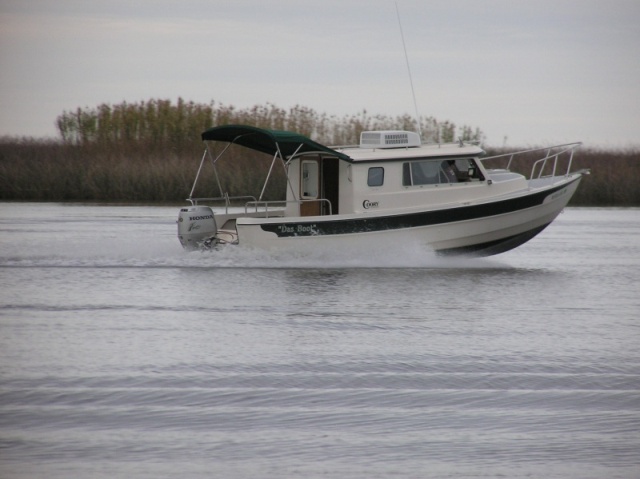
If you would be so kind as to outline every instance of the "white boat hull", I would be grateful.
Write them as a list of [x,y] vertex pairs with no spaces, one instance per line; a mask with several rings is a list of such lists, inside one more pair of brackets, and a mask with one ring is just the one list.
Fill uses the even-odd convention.
[[342,215],[295,218],[239,218],[237,222],[238,242],[243,246],[272,250],[280,249],[299,252],[312,251],[317,248],[357,247],[378,239],[399,244],[408,241],[415,241],[441,254],[469,254],[479,256],[498,254],[516,247],[534,237],[553,221],[566,205],[578,186],[582,175],[576,174],[545,188],[534,189],[506,198],[478,204],[467,204],[445,209],[389,215]]

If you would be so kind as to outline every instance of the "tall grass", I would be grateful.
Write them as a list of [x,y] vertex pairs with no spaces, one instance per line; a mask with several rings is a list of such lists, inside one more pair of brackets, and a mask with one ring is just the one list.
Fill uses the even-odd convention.
[[[144,202],[182,202],[190,192],[204,147],[188,148],[180,154],[176,151],[127,147],[119,151],[103,150],[97,145],[72,145],[49,141],[23,140],[5,140],[0,140],[0,200],[53,201]],[[259,194],[270,165],[271,158],[262,154],[247,154],[248,150],[238,147],[223,158],[223,164],[219,170],[223,187],[227,187],[229,195]],[[195,195],[216,197],[219,193],[208,163],[207,170],[200,181]],[[279,199],[284,187],[284,174],[279,170],[276,174],[274,183],[267,192],[268,199]]]
[[[152,99],[141,103],[102,104],[94,108],[78,108],[72,111],[65,111],[55,121],[62,141],[67,144],[99,144],[104,148],[121,147],[134,144],[169,145],[181,149],[198,138],[200,132],[214,125],[237,124],[247,124],[262,128],[294,131],[329,145],[353,144],[357,142],[361,131],[370,130],[398,129],[416,131],[416,121],[408,115],[393,116],[381,115],[368,115],[367,110],[340,118],[317,112],[310,108],[298,105],[286,110],[269,103],[241,109],[213,102],[209,104],[196,104],[179,98],[175,104],[168,100]],[[421,137],[427,141],[453,141],[456,137],[456,125],[449,121],[440,122],[432,117],[421,117]],[[466,140],[480,140],[483,132],[465,125],[460,128],[458,135]]]
[[[413,119],[407,115],[395,117],[369,115],[366,111],[340,118],[319,113],[300,105],[286,111],[270,104],[244,109],[214,104],[200,105],[179,100],[176,104],[163,100],[151,100],[137,104],[103,105],[63,113],[57,120],[61,140],[45,140],[29,138],[0,138],[0,200],[48,201],[153,202],[181,203],[190,192],[203,150],[199,134],[211,125],[246,124],[266,128],[296,131],[327,145],[357,144],[361,130],[398,129],[415,130]],[[572,200],[572,205],[640,206],[640,149],[619,150],[579,149],[574,158],[574,168],[591,168],[592,175],[586,177]],[[222,160],[221,181],[230,195],[259,195],[272,158],[235,146]],[[459,129],[451,122],[440,122],[432,118],[421,118],[423,141],[451,141],[460,136],[466,139],[482,139],[482,131],[466,126]],[[276,168],[274,180],[264,199],[282,199],[285,189],[285,179],[281,168]],[[217,196],[219,192],[212,175],[205,175],[194,194],[198,196]]]

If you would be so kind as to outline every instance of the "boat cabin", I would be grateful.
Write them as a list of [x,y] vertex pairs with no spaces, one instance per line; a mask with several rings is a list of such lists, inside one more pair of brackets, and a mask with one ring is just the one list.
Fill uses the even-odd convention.
[[347,158],[321,152],[297,156],[288,160],[288,178],[290,186],[287,191],[285,216],[312,216],[362,213],[408,207],[425,202],[420,199],[428,192],[434,202],[434,192],[441,198],[438,202],[459,199],[460,189],[481,183],[485,178],[478,157],[485,153],[478,146],[463,144],[422,146],[417,133],[401,131],[382,131],[378,132],[362,132],[359,146],[334,148],[337,153],[346,154]]
[[[510,174],[492,188],[485,188],[493,181],[480,160],[486,154],[479,146],[462,142],[456,143],[423,145],[417,133],[406,131],[362,131],[359,145],[351,146],[327,147],[299,134],[287,131],[269,130],[243,125],[227,125],[209,129],[201,135],[206,144],[210,141],[220,141],[243,146],[272,156],[272,164],[259,197],[231,197],[224,191],[219,179],[220,196],[216,198],[194,198],[193,193],[206,156],[211,157],[217,179],[216,163],[226,150],[214,158],[208,148],[203,157],[189,200],[193,206],[203,202],[224,201],[227,208],[233,203],[244,203],[246,213],[232,216],[268,217],[273,216],[298,217],[362,214],[387,214],[395,210],[430,209],[479,201],[527,188],[526,178],[518,174]],[[264,192],[277,163],[281,163],[287,174],[286,201],[263,201]]]

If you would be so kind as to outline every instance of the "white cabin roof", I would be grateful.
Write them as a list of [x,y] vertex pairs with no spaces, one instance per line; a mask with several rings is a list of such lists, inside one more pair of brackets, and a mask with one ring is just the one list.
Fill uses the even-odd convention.
[[447,144],[430,144],[417,147],[399,148],[335,148],[335,150],[348,155],[354,162],[375,161],[387,161],[402,160],[414,158],[430,158],[453,157],[476,157],[484,154],[484,150],[477,146],[466,144],[462,146],[458,143],[449,143]]

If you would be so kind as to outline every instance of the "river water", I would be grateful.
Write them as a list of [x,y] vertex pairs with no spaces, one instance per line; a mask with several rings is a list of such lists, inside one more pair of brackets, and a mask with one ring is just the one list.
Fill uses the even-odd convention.
[[441,259],[416,245],[363,245],[361,251],[320,251],[310,258],[232,248],[208,253],[183,253],[175,235],[176,207],[154,207],[0,203],[0,477],[5,478],[356,478],[640,478],[640,209],[567,209],[549,228],[528,244],[510,252],[487,259]]

